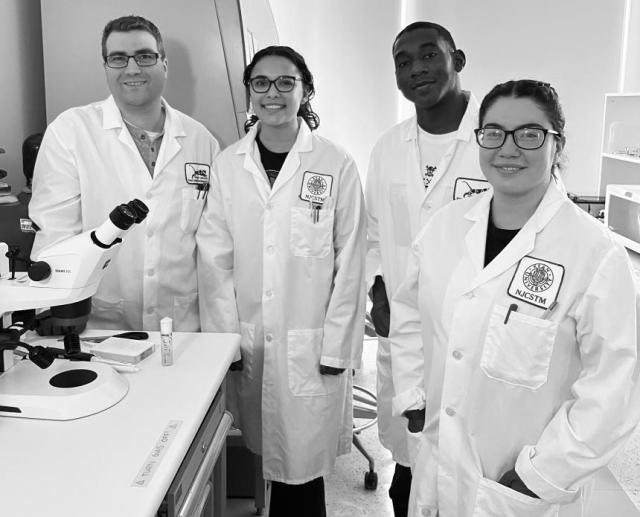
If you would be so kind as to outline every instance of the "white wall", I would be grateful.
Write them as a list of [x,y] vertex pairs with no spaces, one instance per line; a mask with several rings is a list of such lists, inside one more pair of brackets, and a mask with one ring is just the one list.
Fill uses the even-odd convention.
[[396,7],[400,2],[385,0],[270,0],[279,35],[280,44],[291,46],[303,55],[314,77],[316,89],[316,97],[312,104],[314,110],[320,115],[321,123],[318,132],[348,150],[355,159],[361,174],[365,176],[371,148],[382,132],[397,121],[397,100],[391,46],[400,25],[400,14]]
[[6,154],[0,154],[0,168],[8,171],[7,179],[1,180],[11,184],[13,194],[18,194],[25,185],[22,163],[22,143],[25,138],[33,133],[44,132],[46,125],[45,119],[44,90],[42,67],[42,44],[40,22],[40,0],[0,0],[0,61],[2,68],[0,75],[0,146],[6,150]]
[[[462,75],[463,88],[471,89],[480,100],[494,84],[514,78],[538,78],[554,84],[560,96],[567,120],[569,169],[566,178],[568,190],[584,195],[597,192],[605,93],[617,90],[624,7],[624,0],[539,0],[532,2],[505,0],[411,0],[397,1],[375,0],[270,0],[282,43],[289,43],[303,53],[317,79],[317,100],[314,105],[322,119],[320,132],[340,143],[353,153],[362,169],[371,147],[379,133],[413,111],[396,89],[390,47],[397,32],[408,23],[418,20],[436,21],[450,29],[459,47],[465,50],[468,60]],[[635,75],[629,75],[629,81],[640,82],[637,63],[638,53],[633,65]],[[631,30],[639,32],[637,23]]]

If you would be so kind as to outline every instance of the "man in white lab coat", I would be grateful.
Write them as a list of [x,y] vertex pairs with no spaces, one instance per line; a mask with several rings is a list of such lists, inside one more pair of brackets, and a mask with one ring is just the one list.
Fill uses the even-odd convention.
[[[391,416],[391,402],[394,392],[388,337],[390,312],[388,300],[397,289],[404,275],[411,241],[436,210],[451,201],[486,190],[489,186],[480,172],[473,132],[477,122],[478,104],[473,95],[461,88],[459,74],[465,66],[465,55],[455,44],[449,32],[439,25],[427,22],[415,22],[401,31],[393,44],[393,55],[397,85],[405,97],[415,105],[415,115],[393,127],[380,138],[372,152],[366,187],[369,250],[367,258],[367,274],[373,305],[371,314],[379,339],[377,366],[378,371],[377,390],[380,440],[390,450],[397,464],[390,492],[396,517],[406,516],[411,478],[410,466],[414,460],[408,447],[407,419]],[[409,431],[416,433],[422,430],[425,412],[411,410],[404,415],[409,418]]]
[[40,229],[36,234],[32,257],[47,244],[92,228],[102,223],[114,207],[133,198],[140,198],[150,209],[148,217],[131,231],[95,294],[89,325],[98,328],[142,329],[158,330],[161,317],[173,317],[175,330],[199,331],[198,294],[195,267],[195,232],[207,198],[211,163],[219,151],[219,144],[203,125],[171,107],[162,97],[167,75],[167,61],[160,32],[152,22],[137,16],[126,16],[109,22],[103,30],[102,54],[107,82],[112,95],[104,101],[66,110],[50,124],[45,134],[35,166],[30,216]]

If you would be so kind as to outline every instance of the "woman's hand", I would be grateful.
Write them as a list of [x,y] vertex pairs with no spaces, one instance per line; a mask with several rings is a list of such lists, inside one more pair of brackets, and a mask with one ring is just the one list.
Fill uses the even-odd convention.
[[344,372],[346,370],[343,368],[337,368],[326,366],[321,364],[320,367],[320,374],[325,375],[338,375]]
[[511,489],[526,495],[532,498],[540,499],[538,495],[537,495],[529,489],[518,475],[515,470],[516,469],[511,469],[502,476],[498,482],[499,483]]

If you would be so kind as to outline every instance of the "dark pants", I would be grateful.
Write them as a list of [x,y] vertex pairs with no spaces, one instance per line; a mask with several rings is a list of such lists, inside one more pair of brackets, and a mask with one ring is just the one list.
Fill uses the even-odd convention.
[[271,492],[269,513],[269,517],[326,517],[325,495],[323,478],[319,477],[309,482],[299,485],[292,485],[273,481],[271,484]]
[[389,495],[392,500],[395,517],[407,517],[408,513],[409,497],[412,478],[411,469],[396,463],[395,471],[389,491]]

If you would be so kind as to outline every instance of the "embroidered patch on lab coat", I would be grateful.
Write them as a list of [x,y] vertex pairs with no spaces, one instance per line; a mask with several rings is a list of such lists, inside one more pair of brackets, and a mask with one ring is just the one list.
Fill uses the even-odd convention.
[[488,181],[475,178],[458,177],[455,181],[454,187],[453,200],[471,197],[472,195],[481,193],[487,190],[489,190],[490,186]]
[[562,265],[540,259],[530,256],[525,256],[519,262],[508,289],[508,294],[512,297],[530,304],[547,310],[556,299],[562,283],[565,270]]
[[317,203],[323,203],[331,195],[333,179],[333,176],[327,174],[323,174],[310,171],[305,171],[304,173],[299,197],[304,201],[309,201]]
[[185,178],[187,183],[193,185],[208,185],[210,178],[210,165],[206,164],[194,163],[185,163]]

